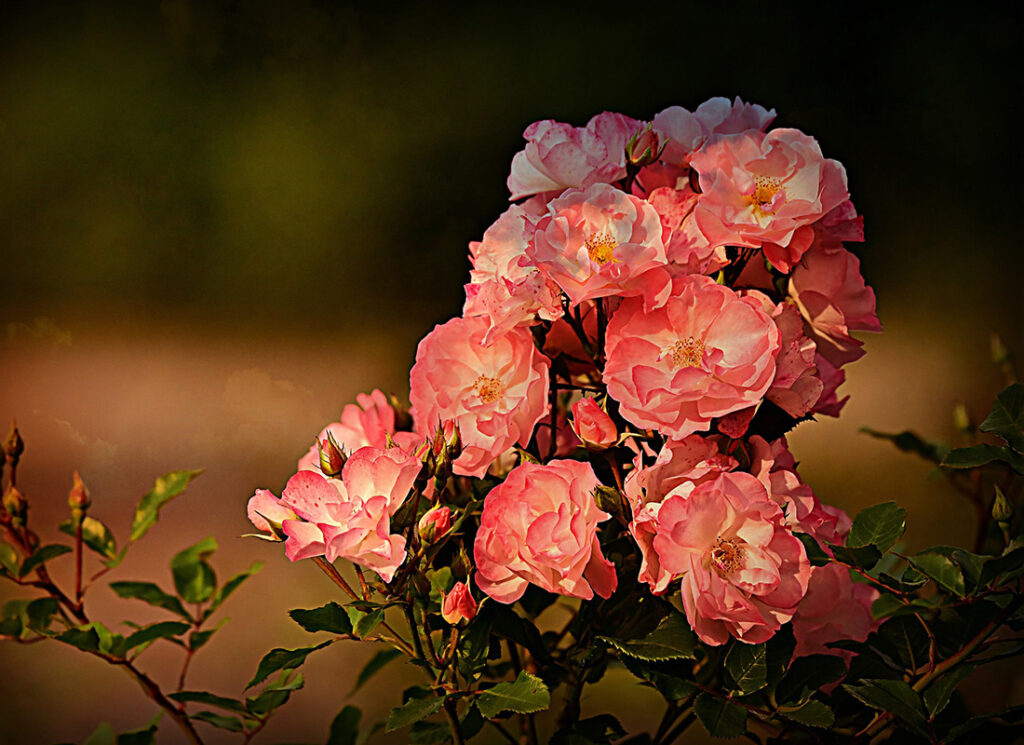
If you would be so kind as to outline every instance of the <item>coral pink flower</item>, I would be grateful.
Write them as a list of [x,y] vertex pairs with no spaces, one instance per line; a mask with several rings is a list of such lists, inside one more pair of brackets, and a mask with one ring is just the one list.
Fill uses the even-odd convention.
[[585,188],[595,183],[611,183],[626,176],[625,144],[644,123],[616,113],[604,112],[593,117],[584,128],[579,128],[550,120],[534,122],[522,134],[527,141],[525,148],[514,156],[507,184],[513,201],[534,194],[562,190],[570,187]]
[[257,489],[247,504],[247,516],[257,530],[271,535],[265,536],[269,539],[278,533],[269,523],[281,524],[286,520],[294,520],[298,518],[292,509],[285,505],[270,491],[263,489]]
[[652,128],[664,145],[662,161],[675,165],[684,164],[692,153],[702,146],[711,134],[736,134],[751,130],[764,131],[775,118],[775,110],[766,110],[759,105],[743,103],[738,97],[732,102],[723,97],[715,97],[703,103],[692,113],[680,106],[672,106],[658,113],[652,121]]
[[450,591],[444,595],[441,611],[443,619],[450,625],[456,625],[463,620],[470,621],[477,615],[477,604],[466,584],[458,581]]
[[692,215],[698,196],[687,186],[681,189],[665,187],[654,189],[647,198],[658,213],[664,229],[667,233],[666,244],[667,257],[675,266],[669,269],[686,273],[707,274],[714,273],[728,264],[724,246],[713,246],[697,228]]
[[813,414],[822,414],[834,417],[838,417],[849,396],[839,399],[837,393],[838,388],[845,380],[845,372],[834,366],[819,353],[816,353],[815,362],[818,377],[822,380],[824,388],[817,402],[811,412]]
[[842,657],[848,664],[854,652],[828,647],[828,643],[844,640],[865,641],[868,636],[878,625],[871,612],[871,607],[880,594],[869,585],[852,581],[848,569],[840,565],[832,563],[813,568],[806,595],[800,603],[792,620],[793,631],[796,638],[794,658],[814,654],[828,654]]
[[544,214],[543,203],[533,198],[520,206],[512,206],[486,231],[482,241],[469,244],[473,268],[470,273],[471,281],[465,286],[466,298],[463,316],[485,316],[490,322],[491,328],[486,341],[519,325],[531,325],[539,319],[552,321],[562,315],[559,288],[539,271],[526,256],[528,218],[535,221]]
[[548,412],[549,360],[537,350],[529,331],[519,328],[494,338],[488,346],[482,343],[491,326],[484,318],[456,318],[434,328],[418,345],[416,359],[410,374],[410,399],[417,430],[425,435],[434,431],[440,422],[452,419],[459,430],[463,450],[453,463],[455,474],[481,477],[495,458],[515,444],[526,446],[536,425]]
[[694,212],[698,227],[712,245],[764,246],[766,258],[780,271],[788,272],[812,243],[814,231],[807,227],[848,198],[845,170],[837,161],[824,158],[814,139],[794,129],[778,129],[768,133],[749,132],[733,135],[715,135],[691,159],[691,165],[700,175],[701,194]]
[[607,599],[614,591],[618,582],[613,566],[602,554],[596,527],[610,516],[598,508],[591,494],[599,484],[590,464],[571,460],[553,460],[546,464],[523,463],[512,470],[504,482],[491,490],[486,497],[474,546],[477,586],[500,603],[514,603],[531,583],[556,594],[589,599],[595,594]]
[[811,568],[800,540],[785,525],[781,509],[768,495],[760,481],[747,473],[731,472],[699,485],[682,484],[659,505],[653,543],[662,570],[681,580],[681,596],[687,618],[700,639],[710,645],[722,645],[732,636],[748,644],[764,642],[791,619],[806,591]]
[[793,271],[789,284],[789,291],[809,325],[817,344],[817,352],[837,368],[863,357],[862,343],[849,335],[851,331],[882,331],[876,313],[874,292],[865,282],[860,270],[860,263],[856,256],[842,247],[814,247],[803,258]]
[[446,506],[436,506],[427,511],[420,519],[417,526],[419,534],[425,542],[430,543],[442,536],[450,530],[452,522],[451,517],[451,510]]
[[536,230],[526,251],[533,263],[568,295],[573,307],[586,300],[613,295],[624,296],[644,295],[649,307],[663,302],[669,288],[669,277],[664,269],[667,260],[658,213],[649,203],[604,184],[596,184],[584,190],[571,189],[548,205],[548,215],[538,221]]
[[605,411],[590,397],[583,397],[572,405],[571,409],[573,414],[572,427],[579,440],[588,448],[598,450],[604,450],[615,444],[618,439],[618,433],[616,425]]
[[[329,433],[348,455],[365,445],[383,449],[388,446],[388,438],[404,450],[411,451],[420,443],[420,437],[412,432],[396,432],[396,412],[383,392],[376,388],[369,394],[362,393],[357,396],[357,403],[346,405],[342,412],[341,421],[327,425],[319,435],[318,441],[323,442]],[[319,452],[315,443],[298,462],[298,469],[321,472]]]
[[626,299],[610,320],[607,333],[607,361],[604,372],[609,395],[620,403],[621,416],[641,428],[656,428],[672,438],[682,438],[694,432],[707,429],[712,419],[753,405],[761,399],[775,376],[780,340],[779,330],[756,299],[746,298],[704,276],[686,275],[675,278],[671,297],[664,307],[646,313],[639,299]]

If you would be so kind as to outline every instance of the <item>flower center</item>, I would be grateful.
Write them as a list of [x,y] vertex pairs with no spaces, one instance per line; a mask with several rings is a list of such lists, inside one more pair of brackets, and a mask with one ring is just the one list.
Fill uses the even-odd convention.
[[618,245],[614,239],[608,233],[597,233],[589,238],[585,244],[590,259],[598,264],[603,265],[609,262],[617,262],[613,255],[613,251]]
[[718,537],[710,552],[710,560],[711,564],[720,577],[724,578],[743,567],[744,551],[736,539],[725,539]]
[[672,368],[691,367],[701,367],[703,363],[703,357],[705,350],[705,344],[703,340],[697,339],[691,336],[683,340],[677,341],[669,350]]
[[763,176],[755,176],[754,181],[754,191],[746,197],[750,202],[756,214],[762,217],[775,214],[785,200],[786,194],[779,178]]
[[472,387],[476,394],[483,403],[488,404],[495,402],[503,393],[503,389],[500,380],[496,377],[480,375]]

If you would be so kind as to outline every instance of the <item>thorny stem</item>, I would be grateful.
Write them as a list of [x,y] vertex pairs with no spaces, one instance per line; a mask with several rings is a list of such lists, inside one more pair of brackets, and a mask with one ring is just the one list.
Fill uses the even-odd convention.
[[75,540],[76,567],[75,568],[75,603],[81,606],[82,600],[82,576],[83,554],[83,519],[79,518],[77,522]]
[[605,360],[605,336],[607,324],[607,319],[606,310],[603,297],[596,300],[597,318],[597,361],[599,366],[603,367]]
[[498,722],[494,720],[487,720],[487,722],[497,729],[512,745],[519,745],[518,741],[514,737],[507,729]]
[[[420,637],[420,631],[415,619],[415,614],[411,602],[404,602],[403,607],[411,632],[411,637],[415,658],[424,662],[429,666],[430,664],[425,654]],[[454,745],[465,745],[458,719],[455,702],[446,698],[442,706],[450,728]],[[428,679],[433,681],[433,676],[429,670],[423,669]]]

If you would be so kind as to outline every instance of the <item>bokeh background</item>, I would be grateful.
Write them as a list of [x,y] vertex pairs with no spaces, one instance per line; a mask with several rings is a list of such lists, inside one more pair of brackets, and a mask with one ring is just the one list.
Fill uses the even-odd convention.
[[[310,564],[289,565],[276,546],[245,538],[244,503],[256,487],[280,488],[317,432],[358,392],[376,387],[405,396],[416,343],[434,324],[460,312],[467,246],[506,208],[506,175],[526,124],[548,117],[581,125],[604,108],[644,119],[675,103],[692,109],[711,95],[739,96],[778,109],[778,125],[801,127],[848,168],[851,193],[866,222],[868,242],[857,248],[886,332],[867,339],[867,356],[849,369],[843,418],[804,425],[790,437],[804,474],[821,498],[850,510],[894,498],[909,508],[908,548],[972,540],[973,512],[927,465],[857,432],[862,425],[893,431],[908,427],[952,442],[952,406],[962,400],[979,420],[1003,380],[988,358],[991,332],[1024,351],[1024,254],[1018,244],[1022,191],[1019,59],[1021,19],[1017,4],[819,4],[796,8],[777,3],[411,5],[259,1],[6,2],[0,6],[0,416],[16,417],[28,447],[19,475],[37,531],[54,540],[74,467],[93,490],[93,513],[125,536],[132,506],[159,473],[178,468],[207,468],[110,579],[147,579],[170,586],[169,555],[209,534],[222,545],[214,561],[222,579],[261,559],[268,565],[224,607],[231,621],[194,660],[188,686],[237,696],[264,651],[310,641],[285,613],[331,600],[333,587]],[[123,730],[143,726],[155,709],[119,671],[54,643],[27,647],[0,644],[0,743],[82,742],[100,720]],[[354,673],[371,651],[350,643],[321,652],[304,667],[307,681],[261,741],[323,742],[331,716],[347,701],[363,706],[371,721],[392,707],[411,671],[398,666],[349,699]],[[584,699],[585,711],[628,700],[624,724],[638,726],[661,713],[656,697],[613,673]],[[90,597],[93,614],[110,622],[158,620],[148,607],[97,587]],[[1022,681],[1004,669],[982,679],[974,696],[990,707],[1024,698]],[[169,683],[179,666],[179,650],[157,646],[146,654],[153,675]],[[179,733],[166,722],[159,742],[177,743]],[[67,579],[70,567],[56,562],[57,579]]]

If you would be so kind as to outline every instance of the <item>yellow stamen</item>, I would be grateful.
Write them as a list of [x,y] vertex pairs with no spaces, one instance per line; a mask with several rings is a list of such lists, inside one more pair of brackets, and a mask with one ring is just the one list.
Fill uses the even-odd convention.
[[710,562],[713,567],[720,577],[726,577],[735,571],[743,568],[744,550],[736,539],[725,539],[718,537],[710,553]]
[[486,404],[492,403],[502,396],[503,390],[500,379],[493,377],[480,375],[473,385],[473,389],[482,402]]
[[777,194],[782,191],[784,202],[785,191],[781,184],[781,179],[763,176],[755,176],[754,181],[755,187],[753,193],[747,196],[756,214],[761,217],[769,216],[776,212],[781,204],[776,201]]
[[671,347],[671,365],[673,368],[690,367],[701,367],[703,363],[703,357],[705,350],[705,345],[704,341],[693,337],[687,337],[686,339],[678,341]]
[[599,233],[590,237],[585,243],[588,253],[590,259],[596,263],[603,265],[609,262],[617,262],[613,254],[614,250],[618,245],[614,239],[606,233]]

